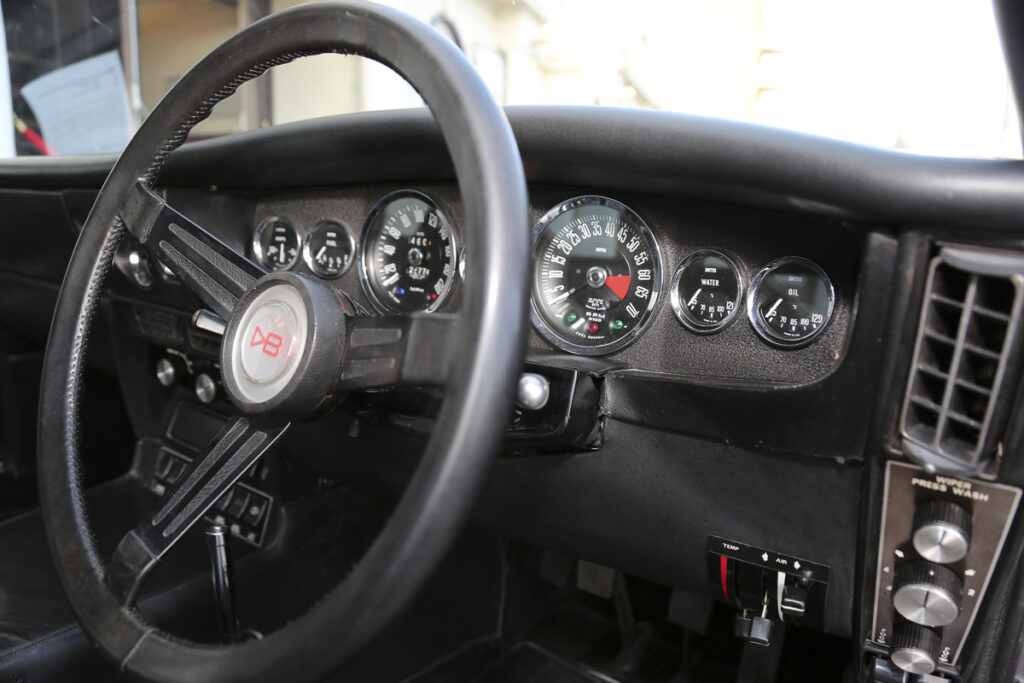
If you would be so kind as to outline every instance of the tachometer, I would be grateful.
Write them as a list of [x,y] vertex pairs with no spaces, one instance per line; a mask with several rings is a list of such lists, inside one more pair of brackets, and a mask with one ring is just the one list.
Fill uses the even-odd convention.
[[583,196],[568,200],[554,207],[543,216],[534,229],[532,301],[532,319],[538,331],[560,349],[583,355],[599,355],[619,350],[634,341],[649,323],[657,303],[662,279],[659,250],[652,232],[637,214],[620,202],[601,196]]
[[364,289],[373,306],[381,313],[403,313],[419,311],[433,311],[439,307],[449,292],[457,270],[457,244],[456,237],[443,213],[429,197],[411,190],[401,190],[385,196],[370,212],[361,236],[360,278]]

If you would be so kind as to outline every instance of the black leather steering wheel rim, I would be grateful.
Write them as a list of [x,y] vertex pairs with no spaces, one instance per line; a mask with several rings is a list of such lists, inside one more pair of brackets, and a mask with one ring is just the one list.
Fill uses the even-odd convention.
[[[56,570],[83,629],[124,671],[145,679],[168,681],[227,681],[317,678],[362,647],[398,614],[448,549],[463,523],[499,446],[523,358],[526,337],[529,230],[526,188],[518,151],[506,118],[467,59],[455,46],[421,22],[389,8],[353,1],[300,6],[262,19],[225,42],[185,75],[150,115],[124,151],[104,185],[76,245],[59,296],[45,357],[38,442],[41,505]],[[114,597],[104,582],[105,558],[100,557],[90,531],[79,474],[78,406],[91,324],[113,256],[126,231],[118,218],[136,181],[155,182],[167,157],[218,101],[270,67],[306,55],[328,52],[357,54],[379,61],[399,73],[419,92],[435,116],[452,155],[464,208],[464,235],[471,250],[445,404],[416,474],[386,527],[349,576],[302,617],[261,640],[216,647],[190,643],[157,630]]]

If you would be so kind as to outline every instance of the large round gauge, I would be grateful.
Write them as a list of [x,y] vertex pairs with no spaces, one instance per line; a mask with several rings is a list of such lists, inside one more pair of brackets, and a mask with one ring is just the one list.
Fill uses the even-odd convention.
[[322,278],[331,279],[339,277],[348,269],[352,262],[355,251],[354,241],[347,229],[337,221],[325,220],[316,224],[307,235],[303,248],[303,258],[310,270]]
[[294,226],[285,218],[274,216],[266,219],[259,225],[254,235],[252,247],[254,255],[258,263],[269,270],[285,270],[291,268],[297,261],[300,248],[300,237]]
[[387,195],[372,210],[363,229],[361,243],[360,277],[365,291],[373,306],[381,313],[403,313],[435,310],[446,298],[457,270],[458,246],[455,235],[444,215],[434,202],[423,194],[410,190],[402,190]]
[[536,328],[554,345],[569,352],[586,355],[606,354],[621,349],[636,339],[650,321],[658,300],[662,276],[658,246],[651,231],[638,215],[620,202],[601,196],[582,196],[565,201],[549,210],[535,226],[533,251],[532,316]]
[[798,346],[806,344],[822,333],[832,318],[835,298],[833,285],[823,270],[811,261],[798,257],[786,257],[770,263],[756,275],[751,285],[747,303],[748,316],[754,328],[765,340],[780,346]]
[[682,324],[695,332],[708,333],[720,330],[732,321],[740,308],[743,291],[743,279],[737,266],[729,257],[717,251],[705,250],[690,255],[678,267],[673,278],[671,292],[671,301],[674,312]]

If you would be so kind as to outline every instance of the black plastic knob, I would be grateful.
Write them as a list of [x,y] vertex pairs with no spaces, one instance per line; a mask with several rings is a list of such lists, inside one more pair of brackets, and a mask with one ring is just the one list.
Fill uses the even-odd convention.
[[931,673],[936,667],[941,646],[941,639],[936,632],[928,628],[909,623],[901,623],[895,626],[890,653],[891,662],[908,673],[921,675]]
[[915,512],[913,524],[913,544],[915,549],[924,559],[941,564],[948,564],[957,562],[965,557],[969,549],[971,533],[971,518],[967,510],[953,502],[942,500],[932,500],[921,505]]
[[952,622],[959,616],[962,602],[963,584],[959,576],[948,567],[925,561],[918,560],[899,565],[896,570],[892,599],[896,610],[909,621],[926,626],[945,626]]

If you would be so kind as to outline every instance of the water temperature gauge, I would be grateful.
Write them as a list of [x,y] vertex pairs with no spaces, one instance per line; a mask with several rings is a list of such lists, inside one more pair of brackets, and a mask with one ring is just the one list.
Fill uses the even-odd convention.
[[772,262],[759,272],[752,282],[747,304],[749,318],[756,331],[766,340],[776,345],[792,347],[807,344],[824,331],[832,317],[835,299],[834,288],[828,277],[821,268],[809,260],[798,257],[786,257]]
[[676,270],[671,287],[671,300],[673,309],[680,322],[689,329],[701,333],[710,333],[720,330],[732,321],[740,307],[743,291],[743,281],[739,269],[729,257],[717,251],[707,250],[696,252],[685,259]]

